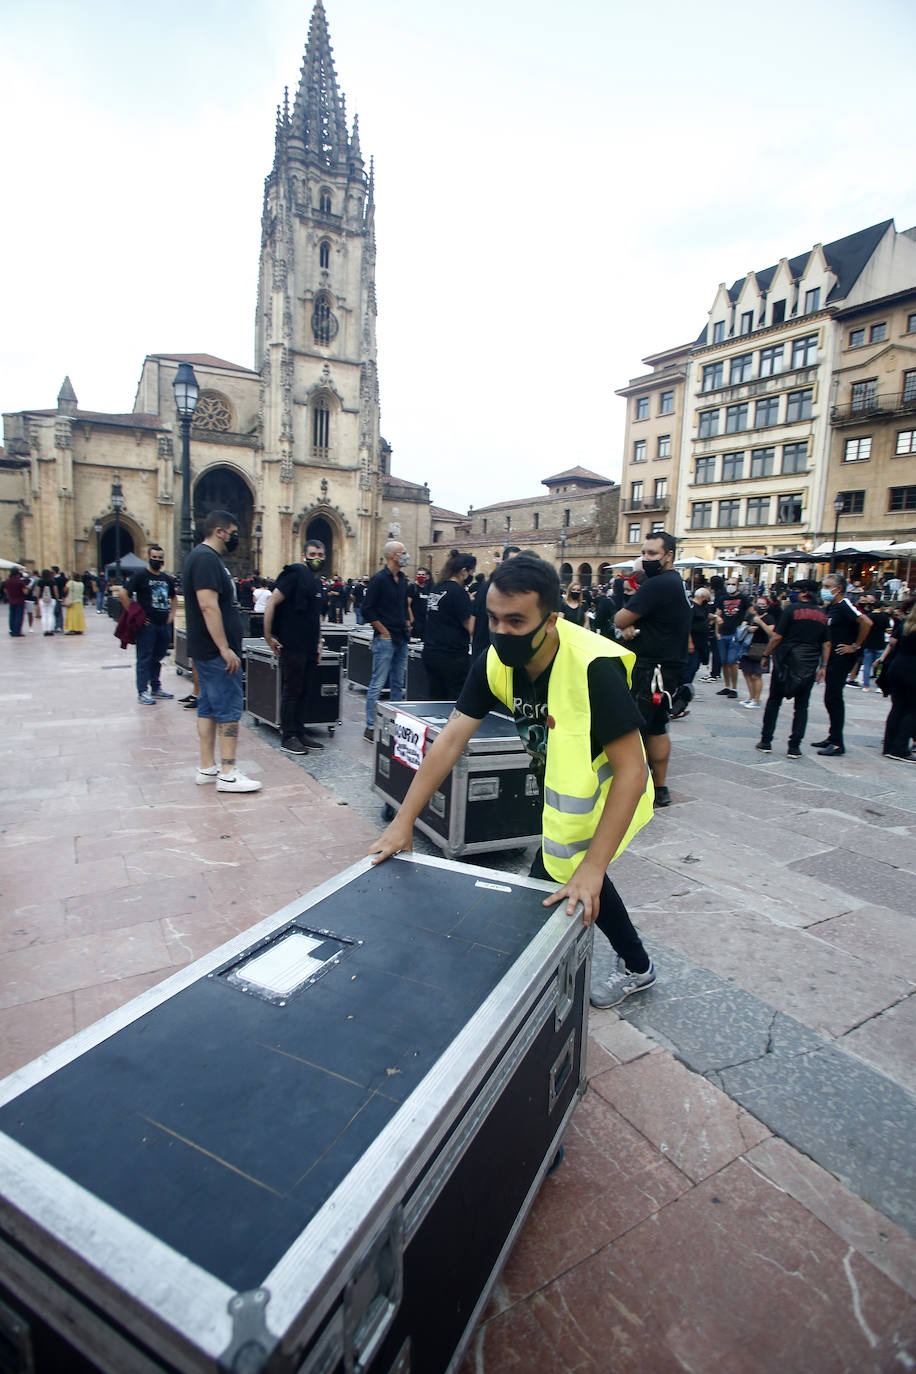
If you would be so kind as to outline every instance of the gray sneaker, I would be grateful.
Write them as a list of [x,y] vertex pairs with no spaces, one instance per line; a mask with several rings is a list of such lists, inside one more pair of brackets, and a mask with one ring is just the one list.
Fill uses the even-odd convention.
[[618,957],[616,963],[616,973],[609,978],[602,989],[592,991],[590,995],[591,1006],[598,1008],[609,1008],[617,1005],[629,996],[652,986],[656,981],[656,972],[651,962],[648,970],[642,973],[632,973],[627,970],[622,958]]

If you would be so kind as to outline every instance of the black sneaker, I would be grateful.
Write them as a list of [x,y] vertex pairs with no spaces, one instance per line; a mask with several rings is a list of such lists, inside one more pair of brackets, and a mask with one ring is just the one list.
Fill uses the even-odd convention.
[[364,731],[363,739],[369,742],[374,742],[374,732],[373,727],[367,726]]
[[725,696],[730,695],[730,691],[727,687],[717,691],[716,695]]
[[668,807],[671,803],[671,799],[669,790],[667,786],[657,786],[655,790],[654,805],[658,807]]
[[308,748],[299,737],[295,736],[282,741],[281,745],[281,749],[286,752],[296,755],[304,755],[309,752]]
[[769,742],[760,741],[755,746],[756,750],[766,753],[772,753],[772,747]]
[[787,751],[787,757],[796,759],[803,757],[800,749],[797,745],[789,744]]
[[810,748],[818,749],[826,748],[832,744],[830,739],[826,737],[823,741],[811,742]]
[[845,755],[845,747],[833,744],[817,750],[819,756],[831,757]]

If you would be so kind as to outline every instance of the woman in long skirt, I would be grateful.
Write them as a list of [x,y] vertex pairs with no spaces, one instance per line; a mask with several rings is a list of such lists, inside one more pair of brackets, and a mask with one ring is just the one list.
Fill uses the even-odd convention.
[[83,605],[84,597],[84,585],[82,581],[73,576],[68,583],[65,605],[65,615],[64,630],[65,634],[81,634],[85,632],[85,621]]

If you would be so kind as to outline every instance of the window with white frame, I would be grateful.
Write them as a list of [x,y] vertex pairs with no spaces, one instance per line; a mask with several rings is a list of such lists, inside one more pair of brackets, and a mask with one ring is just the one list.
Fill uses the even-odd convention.
[[916,401],[916,370],[910,370],[903,373],[902,403],[905,404]]
[[712,342],[715,344],[723,342],[725,338],[725,321],[718,321],[713,323],[713,335]]
[[701,389],[704,393],[721,388],[724,382],[724,362],[720,361],[703,366]]
[[865,328],[858,328],[850,330],[848,338],[848,346],[851,348],[862,347],[865,343]]
[[673,390],[667,390],[660,393],[659,414],[662,415],[671,414],[674,410],[674,394]]
[[871,453],[872,436],[847,439],[844,450],[844,463],[866,461],[870,459]]
[[816,312],[820,307],[820,298],[821,290],[819,286],[818,288],[807,290],[805,294],[805,314]]
[[644,438],[634,441],[633,458],[633,463],[641,463],[646,461],[647,457],[647,442]]
[[651,521],[650,532],[654,534],[665,529],[665,525],[664,521],[659,520]]
[[707,484],[715,481],[716,460],[714,456],[705,456],[696,458],[695,479],[695,484]]
[[895,452],[895,456],[907,455],[916,453],[916,430],[907,430],[898,432]]
[[851,411],[870,410],[875,405],[877,393],[877,379],[873,378],[853,383],[851,390]]
[[807,389],[787,393],[786,424],[811,419],[813,407],[813,389]]
[[740,331],[741,335],[747,335],[753,331],[753,311],[746,311],[741,314],[741,326]]
[[643,396],[636,399],[636,420],[643,420],[647,419],[649,414],[649,397]]
[[718,434],[719,428],[719,409],[700,411],[698,419],[698,435],[699,439],[714,437]]
[[641,525],[637,522],[628,524],[628,543],[637,544],[641,542]]
[[641,505],[643,497],[643,482],[641,480],[631,482],[631,502],[634,507]]
[[659,459],[671,457],[671,435],[659,435],[657,442],[657,456]]
[[869,339],[871,343],[884,341],[887,336],[887,325],[885,321],[871,326],[869,335]]
[[655,479],[654,486],[654,499],[656,504],[661,501],[667,499],[667,493],[668,481],[667,477],[663,477]]

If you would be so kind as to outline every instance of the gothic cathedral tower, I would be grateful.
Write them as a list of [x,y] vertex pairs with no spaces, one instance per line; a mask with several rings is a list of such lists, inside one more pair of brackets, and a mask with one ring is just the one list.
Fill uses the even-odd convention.
[[376,343],[375,253],[373,175],[367,177],[360,149],[357,118],[348,133],[344,96],[339,92],[322,0],[316,0],[293,109],[286,94],[277,115],[274,164],[265,184],[256,325],[256,369],[260,375],[259,421],[262,456],[263,567],[276,568],[300,556],[306,536],[322,538],[328,549],[327,571],[355,577],[373,572],[378,565],[379,407]]

